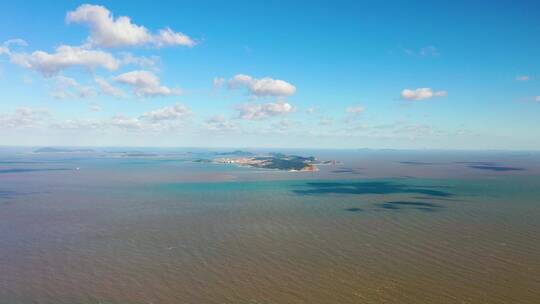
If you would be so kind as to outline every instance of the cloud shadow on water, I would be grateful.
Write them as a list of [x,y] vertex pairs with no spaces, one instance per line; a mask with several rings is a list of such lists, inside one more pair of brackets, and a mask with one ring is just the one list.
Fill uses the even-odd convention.
[[32,168],[15,168],[11,169],[0,169],[0,174],[9,174],[20,173],[39,172],[58,171],[64,171],[69,170],[71,169],[61,168],[38,168],[40,169]]
[[398,183],[376,181],[378,182],[309,182],[304,185],[308,188],[306,189],[296,189],[292,191],[299,195],[338,194],[351,194],[356,195],[379,194],[398,194],[402,193],[407,194],[419,194],[436,197],[449,197],[453,194],[439,189],[444,187],[430,186],[411,186]]
[[11,198],[17,195],[17,193],[13,191],[0,190],[0,198],[6,198],[4,199]]
[[426,212],[434,212],[444,207],[433,203],[425,202],[420,202],[398,201],[391,201],[393,202],[388,202],[377,204],[377,207],[388,210],[395,210],[395,211],[404,209],[415,210]]
[[401,161],[398,163],[409,165],[418,165],[422,166],[431,165],[437,165],[440,163],[429,162],[411,161]]
[[520,171],[525,170],[524,168],[514,167],[503,166],[483,165],[470,165],[467,167],[474,169],[486,170],[498,172],[515,171]]
[[342,167],[344,168],[338,168],[334,170],[330,171],[333,173],[341,173],[358,174],[362,174],[359,169],[351,168],[346,168]]

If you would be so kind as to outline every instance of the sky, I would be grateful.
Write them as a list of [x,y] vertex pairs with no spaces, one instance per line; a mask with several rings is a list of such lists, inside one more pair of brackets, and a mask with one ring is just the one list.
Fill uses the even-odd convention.
[[487,149],[540,150],[540,1],[151,1],[26,1],[22,3],[3,1],[0,8],[0,146],[117,146],[337,148],[454,149]]

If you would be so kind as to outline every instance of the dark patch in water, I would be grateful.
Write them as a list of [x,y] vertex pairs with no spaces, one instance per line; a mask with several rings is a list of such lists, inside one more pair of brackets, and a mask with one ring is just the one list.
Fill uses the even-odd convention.
[[330,194],[356,194],[360,195],[365,194],[387,194],[410,193],[414,193],[438,197],[448,197],[453,195],[445,191],[432,189],[435,188],[442,188],[435,186],[410,186],[403,184],[388,182],[310,182],[305,185],[311,189],[299,190],[293,190],[296,194],[303,195]]
[[0,190],[0,199],[11,199],[16,197],[35,194],[39,193],[37,192],[23,192],[8,190]]
[[358,169],[350,168],[338,168],[330,172],[335,173],[344,173],[357,174],[361,174]]
[[0,198],[11,198],[17,195],[18,194],[14,191],[12,191],[0,190]]
[[487,165],[470,165],[467,167],[471,168],[476,169],[493,171],[497,172],[514,171],[520,171],[525,170],[524,168],[514,167],[501,166]]
[[388,202],[377,204],[378,207],[389,210],[413,209],[425,212],[433,212],[443,207],[433,203],[423,202],[396,201],[391,201],[393,202]]
[[0,164],[33,164],[40,163],[37,161],[22,161],[14,160],[12,161],[0,161]]
[[350,208],[343,209],[346,211],[353,212],[359,212],[363,211],[363,209],[354,207]]
[[400,161],[402,162],[398,162],[402,164],[413,165],[437,165],[437,163],[430,162],[426,162],[410,161]]
[[473,165],[490,166],[494,166],[498,165],[497,163],[493,162],[487,162],[469,161],[462,161],[460,162],[454,162],[457,164]]
[[13,169],[2,169],[0,170],[0,174],[4,174],[21,173],[35,172],[54,171],[64,171],[69,170],[71,169],[61,168],[46,168],[42,169],[30,168],[15,168]]
[[428,197],[417,196],[413,198],[415,199],[426,200],[433,199],[441,201],[462,201],[462,200],[450,198],[448,198],[436,197],[438,198]]

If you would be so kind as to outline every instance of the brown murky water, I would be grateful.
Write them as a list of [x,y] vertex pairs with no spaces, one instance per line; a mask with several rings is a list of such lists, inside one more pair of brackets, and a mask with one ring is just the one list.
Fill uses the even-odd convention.
[[[143,162],[124,164],[119,161],[80,160],[80,170],[20,172],[0,174],[0,303],[42,303],[46,304],[99,303],[466,303],[540,303],[540,180],[532,164],[526,172],[468,168],[462,164],[404,164],[380,160],[386,167],[381,169],[389,180],[365,172],[381,172],[360,161],[352,169],[350,160],[339,168],[325,168],[315,175],[292,175],[281,172],[257,172],[231,167],[227,169],[210,165]],[[215,177],[211,182],[186,182],[188,176]],[[73,166],[70,162],[46,163],[47,168]],[[440,169],[454,174],[441,178]],[[527,160],[512,164],[524,166]]]

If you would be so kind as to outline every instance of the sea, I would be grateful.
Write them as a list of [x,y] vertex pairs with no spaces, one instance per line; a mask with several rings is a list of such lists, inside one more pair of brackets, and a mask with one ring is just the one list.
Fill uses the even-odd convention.
[[255,154],[273,152],[315,157],[321,160],[335,160],[334,164],[319,165],[318,172],[292,172],[207,162],[230,149],[176,148],[105,148],[44,150],[27,147],[2,147],[0,151],[0,304],[91,304],[264,303],[400,303],[540,303],[540,151],[514,151],[374,150],[370,149],[334,150],[250,149]]

